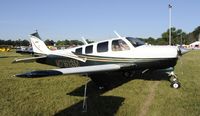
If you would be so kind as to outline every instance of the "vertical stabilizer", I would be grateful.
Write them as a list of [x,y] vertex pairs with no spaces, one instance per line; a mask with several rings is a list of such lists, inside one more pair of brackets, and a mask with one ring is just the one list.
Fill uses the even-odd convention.
[[50,51],[45,44],[41,39],[38,33],[38,32],[31,34],[31,38],[30,36],[32,46],[33,48],[33,52],[43,54],[49,54],[50,52]]

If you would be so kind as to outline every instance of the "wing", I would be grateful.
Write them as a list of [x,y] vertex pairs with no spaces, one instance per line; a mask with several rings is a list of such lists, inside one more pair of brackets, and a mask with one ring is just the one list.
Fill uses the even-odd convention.
[[79,67],[67,68],[56,69],[48,70],[38,71],[34,71],[22,74],[15,75],[15,76],[20,77],[36,77],[51,76],[55,75],[70,74],[83,74],[99,72],[113,71],[122,69],[122,70],[134,68],[137,65],[133,64],[104,64],[106,65],[102,65],[88,66]]
[[46,58],[48,56],[43,55],[45,56],[33,57],[20,59],[16,59],[11,63],[15,63],[26,62],[33,62],[38,59]]
[[80,67],[68,68],[54,69],[56,71],[62,72],[64,74],[72,74],[87,73],[99,72],[108,71],[112,71],[121,69],[126,68],[133,66],[133,64],[104,64],[106,65],[102,65],[86,66]]

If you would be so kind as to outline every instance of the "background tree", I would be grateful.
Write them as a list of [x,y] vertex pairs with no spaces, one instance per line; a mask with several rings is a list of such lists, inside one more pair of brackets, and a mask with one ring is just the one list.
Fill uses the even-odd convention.
[[57,46],[64,46],[65,45],[65,41],[61,41],[59,39],[56,43]]
[[195,42],[193,41],[198,41],[199,36],[200,32],[200,26],[199,26],[192,31],[194,32],[192,32],[187,35],[187,40],[188,38],[187,42],[190,43]]
[[0,39],[0,45],[5,45],[5,41]]
[[76,40],[71,40],[70,43],[70,45],[83,45],[84,43],[82,41]]
[[193,32],[192,32],[194,36],[194,38],[197,38],[194,40],[198,41],[199,36],[200,32],[200,26],[196,27],[198,28],[195,28]]
[[65,45],[71,45],[70,41],[67,39],[65,40],[64,41]]
[[157,38],[159,39],[156,39],[156,44],[154,45],[167,45],[168,43],[165,39],[161,38]]
[[144,42],[150,44],[155,45],[156,43],[156,39],[155,39],[151,37],[150,37],[146,39],[143,39],[143,41],[146,41]]
[[87,39],[86,38],[86,42],[89,43],[94,43],[94,41]]
[[24,46],[29,46],[30,44],[31,43],[27,40],[23,40],[21,45]]
[[[181,44],[181,42],[186,42],[186,33],[181,30],[183,29],[177,29],[174,27],[172,27],[171,30],[171,39],[172,45]],[[166,32],[162,33],[162,39],[164,40],[159,40],[163,42],[160,43],[168,44],[169,44],[169,28]],[[157,42],[159,43],[161,42]]]

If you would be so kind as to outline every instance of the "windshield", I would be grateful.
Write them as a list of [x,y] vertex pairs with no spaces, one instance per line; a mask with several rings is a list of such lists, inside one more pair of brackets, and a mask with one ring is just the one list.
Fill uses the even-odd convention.
[[125,38],[135,47],[137,47],[145,44],[143,41],[138,38],[128,37]]

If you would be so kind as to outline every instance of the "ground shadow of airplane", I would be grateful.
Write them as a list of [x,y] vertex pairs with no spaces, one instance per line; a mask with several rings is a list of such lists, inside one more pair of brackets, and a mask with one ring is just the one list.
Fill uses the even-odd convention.
[[[118,73],[112,73],[114,79],[111,86],[105,89],[103,89],[101,90],[96,87],[94,82],[90,81],[87,84],[87,112],[82,112],[83,110],[82,108],[83,104],[83,100],[65,109],[61,110],[54,115],[56,116],[72,116],[76,115],[81,116],[79,115],[88,116],[111,116],[115,115],[121,105],[123,105],[125,98],[116,96],[101,96],[102,94],[106,92],[122,85],[123,84],[135,79],[152,80],[152,81],[157,80],[164,80],[168,81],[169,80],[169,76],[166,73],[158,71],[153,71],[155,72],[150,72],[150,74],[145,74],[141,76],[137,76],[134,78],[126,78]],[[67,93],[67,95],[74,96],[83,96],[84,94],[85,85],[82,85],[82,86],[76,89],[69,93]],[[109,77],[102,77],[105,78],[110,78],[110,74]]]

